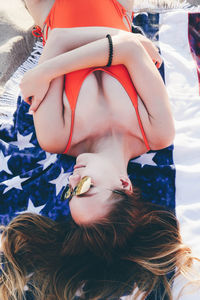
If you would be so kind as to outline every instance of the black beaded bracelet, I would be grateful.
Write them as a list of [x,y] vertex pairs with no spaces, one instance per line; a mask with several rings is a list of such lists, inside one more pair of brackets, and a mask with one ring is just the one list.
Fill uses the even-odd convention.
[[108,64],[105,66],[107,67],[111,66],[113,57],[113,46],[112,39],[110,34],[107,34],[106,37],[108,38],[109,44],[109,57]]

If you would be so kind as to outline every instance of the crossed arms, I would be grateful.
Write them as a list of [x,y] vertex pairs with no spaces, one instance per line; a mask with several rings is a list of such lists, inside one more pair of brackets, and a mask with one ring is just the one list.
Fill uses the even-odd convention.
[[[152,144],[161,143],[157,137],[164,136],[163,141],[168,145],[172,142],[174,135],[174,129],[168,97],[166,89],[162,79],[153,61],[154,60],[161,64],[162,60],[155,46],[145,37],[121,30],[104,27],[88,27],[86,31],[84,27],[81,28],[55,29],[49,34],[48,40],[38,66],[32,70],[27,72],[21,83],[22,94],[27,102],[29,97],[32,96],[31,110],[36,111],[48,91],[50,83],[54,79],[67,73],[82,69],[89,67],[102,66],[106,66],[108,59],[108,41],[105,37],[108,32],[112,35],[114,50],[113,65],[120,64],[124,64],[129,72],[135,87],[148,113],[149,119],[149,127],[145,132],[151,136]],[[152,136],[152,127],[154,133]]]

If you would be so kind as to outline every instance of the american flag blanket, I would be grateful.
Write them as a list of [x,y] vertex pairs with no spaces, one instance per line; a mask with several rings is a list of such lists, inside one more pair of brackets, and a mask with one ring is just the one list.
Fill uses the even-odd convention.
[[[128,167],[128,173],[133,184],[140,187],[145,200],[160,204],[175,211],[180,222],[183,239],[193,250],[195,255],[200,257],[200,204],[199,199],[200,189],[199,185],[200,179],[200,37],[200,7],[146,12],[136,12],[133,21],[133,32],[141,32],[155,42],[164,61],[160,71],[167,88],[170,99],[175,120],[176,134],[174,145],[158,151],[151,151],[130,161]],[[61,220],[69,214],[69,206],[60,200],[61,195],[75,164],[75,158],[67,155],[47,153],[40,148],[36,138],[32,116],[28,112],[29,105],[24,102],[20,94],[19,83],[25,72],[36,65],[42,50],[42,43],[38,40],[31,55],[19,68],[7,83],[4,94],[0,98],[1,119],[0,130],[0,222],[5,225],[17,215],[26,212],[32,212],[49,217],[55,220]],[[199,299],[199,294],[185,296],[180,299]],[[161,299],[158,292],[151,294],[148,299]],[[175,298],[182,286],[178,283],[173,292]]]

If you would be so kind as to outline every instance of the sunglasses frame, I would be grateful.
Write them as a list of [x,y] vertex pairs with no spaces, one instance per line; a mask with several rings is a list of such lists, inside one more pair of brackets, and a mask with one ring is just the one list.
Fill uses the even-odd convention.
[[[66,201],[66,200],[70,201],[75,194],[77,196],[82,195],[88,192],[92,185],[91,181],[91,177],[87,176],[84,176],[78,183],[73,190],[72,186],[69,183],[66,185],[62,193],[61,197],[61,201]],[[79,188],[83,186],[83,184],[89,179],[90,181],[90,185],[88,189],[82,193],[76,191],[79,189]],[[70,195],[67,197],[65,196],[69,191],[70,189]]]

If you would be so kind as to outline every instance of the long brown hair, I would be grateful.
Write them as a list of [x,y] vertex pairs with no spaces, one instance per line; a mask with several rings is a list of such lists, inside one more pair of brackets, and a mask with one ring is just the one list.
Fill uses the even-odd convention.
[[46,217],[28,213],[22,214],[13,219],[7,227],[3,228],[2,241],[2,253],[1,257],[2,267],[0,294],[0,299],[9,300],[22,300],[24,296],[24,287],[27,286],[36,299],[47,300],[72,300],[78,291],[82,299],[98,299],[103,298],[108,299],[132,293],[137,286],[138,291],[133,300],[143,293],[143,299],[161,285],[165,288],[162,296],[168,295],[168,299],[172,299],[170,283],[167,279],[168,274],[176,270],[176,274],[186,273],[192,264],[191,250],[182,243],[177,220],[173,213],[154,204],[148,203],[142,200],[138,191],[135,188],[133,194],[120,190],[113,191],[111,198],[112,208],[108,215],[92,224],[78,225],[72,221],[64,223],[57,223]]

